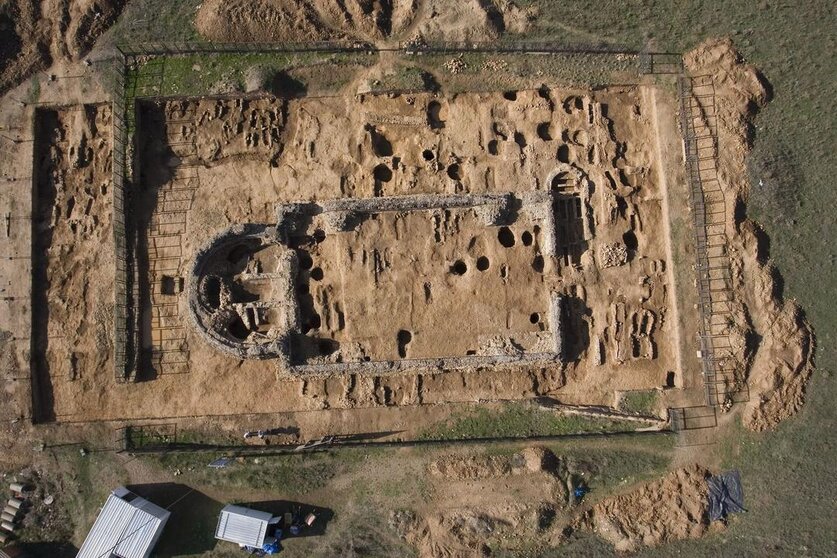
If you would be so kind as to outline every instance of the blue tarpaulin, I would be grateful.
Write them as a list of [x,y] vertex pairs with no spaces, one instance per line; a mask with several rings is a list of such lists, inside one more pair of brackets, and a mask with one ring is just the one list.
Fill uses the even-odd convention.
[[712,521],[723,519],[730,513],[736,513],[746,511],[743,505],[743,490],[741,485],[740,474],[739,470],[731,470],[708,478],[707,483],[709,490],[709,519]]

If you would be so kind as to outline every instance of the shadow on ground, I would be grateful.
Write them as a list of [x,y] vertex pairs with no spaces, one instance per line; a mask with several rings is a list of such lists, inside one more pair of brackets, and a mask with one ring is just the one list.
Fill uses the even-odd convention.
[[334,513],[332,509],[312,505],[294,501],[282,500],[274,500],[270,501],[237,502],[238,505],[261,511],[265,511],[277,516],[282,517],[289,513],[293,515],[297,515],[303,518],[312,512],[316,517],[314,523],[309,527],[304,527],[298,536],[292,537],[286,531],[284,536],[287,538],[294,538],[320,536],[325,534],[328,523],[333,519]]
[[156,483],[127,486],[129,490],[161,507],[171,510],[171,516],[155,549],[154,555],[161,558],[196,554],[200,554],[214,549],[217,542],[214,536],[218,516],[223,504],[188,486],[176,483]]

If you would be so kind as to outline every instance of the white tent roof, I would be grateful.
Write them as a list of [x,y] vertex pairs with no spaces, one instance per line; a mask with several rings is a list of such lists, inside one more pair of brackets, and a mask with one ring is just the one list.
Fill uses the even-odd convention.
[[170,515],[167,511],[121,487],[109,496],[77,555],[77,558],[148,558],[162,531]]
[[241,506],[227,505],[221,510],[215,537],[220,540],[261,548],[263,546],[269,522],[272,518],[272,514],[247,508]]

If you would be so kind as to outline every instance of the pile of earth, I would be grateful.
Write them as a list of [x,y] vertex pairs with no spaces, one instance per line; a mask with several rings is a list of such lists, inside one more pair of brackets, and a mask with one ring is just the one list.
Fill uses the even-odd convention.
[[634,551],[644,546],[657,546],[671,541],[702,536],[708,528],[708,491],[706,479],[711,473],[696,465],[673,471],[661,479],[649,483],[630,492],[603,500],[584,513],[577,524],[580,528],[592,531],[612,544],[617,551]]
[[60,60],[78,60],[91,49],[97,38],[115,22],[127,0],[45,0],[39,3],[28,0],[7,0],[0,3],[0,92],[4,92],[25,79],[34,72],[43,69]]
[[210,40],[222,42],[295,42],[350,39],[372,41],[409,35],[429,40],[472,41],[493,40],[506,31],[522,32],[535,15],[534,9],[521,9],[509,0],[465,0],[458,2],[435,0],[420,3],[416,0],[345,0],[207,0],[201,4],[196,17],[196,28],[201,35]]
[[794,300],[784,300],[781,295],[780,276],[765,250],[765,236],[758,224],[748,219],[745,210],[750,198],[750,177],[746,165],[753,136],[752,119],[756,112],[770,100],[771,88],[756,68],[745,63],[730,39],[708,39],[684,56],[684,67],[691,76],[712,76],[718,144],[724,147],[717,154],[717,178],[726,202],[726,231],[734,297],[729,320],[737,326],[730,328],[730,343],[741,360],[737,365],[747,385],[749,397],[743,409],[743,424],[751,430],[760,431],[770,429],[800,410],[804,402],[807,383],[814,369],[814,334],[799,305]]

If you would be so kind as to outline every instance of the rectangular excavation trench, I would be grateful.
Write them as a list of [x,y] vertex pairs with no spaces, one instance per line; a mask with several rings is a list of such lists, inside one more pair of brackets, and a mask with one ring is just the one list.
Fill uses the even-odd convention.
[[[55,407],[64,418],[200,415],[307,410],[313,401],[335,408],[355,400],[363,382],[398,386],[419,375],[423,400],[440,402],[509,394],[493,384],[513,386],[518,397],[527,391],[533,369],[560,370],[559,360],[577,371],[565,386],[554,384],[573,401],[602,403],[615,389],[640,389],[662,384],[671,365],[665,309],[665,267],[658,233],[657,178],[642,145],[646,124],[633,116],[647,108],[636,90],[584,93],[558,90],[519,92],[513,101],[501,93],[424,98],[420,94],[411,105],[401,98],[367,96],[350,101],[305,98],[285,105],[278,101],[252,99],[246,111],[238,100],[176,100],[160,105],[160,122],[139,119],[136,160],[142,173],[135,186],[147,197],[146,219],[139,221],[138,272],[147,287],[140,295],[146,363],[155,371],[127,389],[103,387],[105,397],[79,382],[63,382],[74,389],[55,392]],[[509,191],[520,200],[532,193],[552,195],[551,224],[527,215],[526,202],[516,219],[488,225],[476,216],[474,207],[435,207],[402,211],[372,211],[356,232],[328,230],[316,246],[299,246],[313,261],[299,278],[307,284],[311,305],[305,317],[309,330],[298,332],[290,366],[279,369],[274,361],[234,361],[203,343],[176,305],[186,296],[183,283],[195,253],[213,233],[237,223],[271,223],[273,204],[308,200],[322,204],[342,199],[370,200],[413,195],[501,195]],[[605,170],[617,175],[610,157],[592,160],[585,145],[596,142],[603,155],[615,147],[599,107],[606,102],[616,138],[627,137],[627,179],[639,193],[614,213]],[[251,113],[261,119],[285,112],[289,121],[277,120],[278,143],[249,146]],[[624,261],[599,266],[604,249],[625,243],[625,232],[636,229],[639,241]],[[218,153],[201,149],[228,122],[232,131]],[[428,126],[424,115],[433,103],[442,104],[443,129]],[[560,356],[555,345],[531,339],[553,336],[564,325]],[[380,182],[375,172],[383,163],[394,170],[390,182]],[[373,145],[376,133],[392,144],[389,156]],[[336,344],[346,352],[337,361],[327,353]],[[509,248],[499,236],[506,227],[515,241]],[[541,138],[534,128],[547,122],[551,133]],[[570,174],[555,185],[548,179],[556,172]],[[596,189],[588,189],[581,176],[595,178]],[[413,119],[407,121],[376,118],[391,114]],[[79,361],[81,373],[92,370],[91,362]],[[459,133],[465,128],[480,130],[478,137]],[[500,357],[517,366],[492,366]],[[450,161],[459,161],[463,169],[452,173]],[[401,367],[418,369],[384,377]],[[253,389],[270,396],[254,401]],[[319,267],[322,279],[310,276]],[[304,344],[316,345],[306,355]]]
[[296,242],[301,269],[296,286],[302,331],[292,336],[290,357],[293,373],[330,372],[430,366],[476,366],[515,361],[555,361],[561,359],[561,299],[545,272],[545,257],[556,245],[551,195],[531,193],[529,203],[522,202],[508,221],[486,224],[486,206],[505,198],[484,199],[480,196],[407,196],[364,201],[338,200],[331,205],[351,206],[360,224],[345,230],[325,232],[331,212],[313,218]]
[[104,370],[111,358],[113,284],[112,280],[113,250],[111,227],[111,200],[112,192],[110,107],[106,105],[77,105],[69,107],[37,108],[34,114],[33,182],[32,187],[32,321],[30,361],[32,378],[33,420],[36,424],[58,420],[55,409],[56,395],[67,389],[69,384],[90,380],[89,376]]

